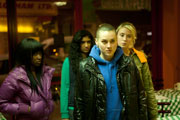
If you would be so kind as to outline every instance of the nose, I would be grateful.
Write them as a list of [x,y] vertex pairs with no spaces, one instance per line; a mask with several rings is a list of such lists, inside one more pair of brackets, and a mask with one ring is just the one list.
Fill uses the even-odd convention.
[[88,45],[87,41],[86,43],[85,41],[85,47],[89,46]]
[[128,39],[126,35],[123,37],[123,41],[126,42]]
[[86,42],[85,43],[85,47],[89,47],[90,43]]
[[123,40],[126,41],[127,39],[126,35],[125,37],[124,35]]
[[107,44],[107,47],[111,47],[111,43],[109,41]]
[[41,54],[37,54],[37,58],[40,59],[42,59],[42,55]]

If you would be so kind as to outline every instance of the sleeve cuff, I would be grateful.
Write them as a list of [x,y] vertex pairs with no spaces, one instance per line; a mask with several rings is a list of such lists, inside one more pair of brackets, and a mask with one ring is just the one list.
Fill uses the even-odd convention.
[[61,113],[61,117],[62,119],[67,118],[69,118],[69,114],[67,113]]

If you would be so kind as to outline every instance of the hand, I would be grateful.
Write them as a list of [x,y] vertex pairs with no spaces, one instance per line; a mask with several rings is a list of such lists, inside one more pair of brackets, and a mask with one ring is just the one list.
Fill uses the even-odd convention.
[[43,48],[45,49],[49,47],[49,46],[54,44],[54,39],[53,38],[49,38],[44,40],[42,40],[44,41],[40,43],[43,45],[45,46]]

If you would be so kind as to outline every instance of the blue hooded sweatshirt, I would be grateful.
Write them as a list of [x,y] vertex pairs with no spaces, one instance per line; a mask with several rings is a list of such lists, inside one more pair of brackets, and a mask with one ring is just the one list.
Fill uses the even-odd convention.
[[118,89],[116,77],[118,65],[117,66],[117,62],[123,53],[122,49],[119,46],[117,49],[114,55],[114,57],[111,61],[107,61],[101,58],[100,55],[100,49],[95,45],[94,45],[90,53],[90,57],[91,55],[98,63],[98,67],[100,70],[100,71],[104,78],[106,86],[106,94],[107,92],[106,101],[106,120],[120,120],[121,116],[120,118],[122,107],[122,103],[120,98],[119,89]]

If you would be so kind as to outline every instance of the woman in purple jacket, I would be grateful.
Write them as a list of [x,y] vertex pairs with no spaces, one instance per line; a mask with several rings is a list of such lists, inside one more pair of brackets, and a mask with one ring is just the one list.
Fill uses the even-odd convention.
[[17,65],[9,74],[0,87],[0,112],[9,114],[15,116],[16,120],[48,120],[50,114],[53,110],[53,102],[50,88],[51,84],[51,80],[53,75],[54,69],[50,67],[44,65],[43,62],[44,57],[43,46],[37,41],[31,38],[28,38],[21,41],[17,48],[16,57],[16,61]]

